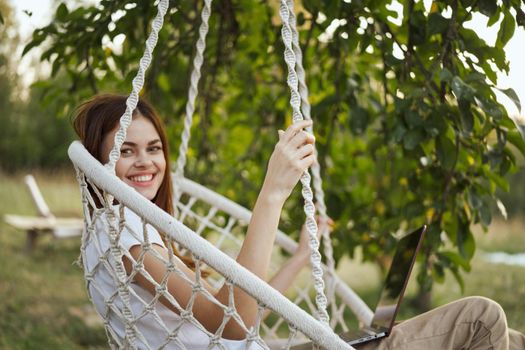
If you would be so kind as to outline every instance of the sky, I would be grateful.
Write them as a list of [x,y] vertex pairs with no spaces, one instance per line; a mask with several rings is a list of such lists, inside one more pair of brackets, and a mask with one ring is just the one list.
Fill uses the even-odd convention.
[[[516,27],[515,34],[507,45],[505,49],[507,57],[510,63],[510,72],[508,75],[502,74],[498,74],[498,87],[504,89],[509,88],[513,88],[518,95],[523,106],[521,113],[522,119],[525,114],[525,65],[523,61],[525,58],[525,30],[521,27]],[[14,7],[16,15],[20,28],[20,32],[23,42],[29,41],[33,30],[47,24],[55,10],[51,8],[52,0],[10,0],[11,5]],[[470,22],[468,26],[476,31],[480,37],[484,39],[489,44],[493,45],[496,39],[498,24],[488,29],[486,25],[488,18],[482,15],[478,15]],[[35,57],[28,54],[20,63],[18,71],[22,77],[26,85],[29,85],[35,76],[35,71],[33,67]],[[511,116],[518,116],[519,112],[516,106],[507,97],[502,94],[498,94],[498,98],[505,107]],[[24,12],[25,10],[32,13],[31,18]],[[33,55],[37,53],[33,51]]]

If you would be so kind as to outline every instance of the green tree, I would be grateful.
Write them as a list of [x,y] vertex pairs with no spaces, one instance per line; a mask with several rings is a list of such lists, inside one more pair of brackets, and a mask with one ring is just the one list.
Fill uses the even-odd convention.
[[[314,117],[317,142],[330,215],[338,222],[333,238],[337,259],[361,246],[366,259],[377,259],[394,247],[393,233],[427,223],[429,228],[418,278],[423,292],[430,290],[434,281],[442,282],[448,268],[462,285],[461,270],[468,271],[475,249],[471,226],[477,222],[486,227],[491,223],[491,206],[498,188],[509,191],[505,175],[516,168],[512,147],[525,154],[525,144],[505,110],[497,101],[494,93],[497,72],[508,72],[509,67],[503,49],[518,25],[524,26],[525,17],[520,0],[434,0],[427,9],[422,1],[400,0],[401,12],[392,10],[392,1],[363,0],[351,1],[303,0],[297,7],[297,16]],[[268,158],[276,139],[276,130],[289,122],[289,97],[276,1],[257,3],[246,0],[218,0],[214,4],[202,81],[200,86],[201,96],[191,147],[187,175],[247,206],[253,203]],[[45,84],[61,105],[73,105],[80,99],[101,91],[129,92],[155,9],[152,1],[106,1],[94,6],[71,9],[60,3],[51,24],[35,31],[26,51],[36,46],[46,47],[41,59],[53,64],[52,75],[67,75],[66,85],[56,86],[52,79]],[[200,20],[198,2],[172,2],[143,92],[166,117],[174,150],[180,133],[193,49]],[[487,17],[489,26],[499,26],[496,44],[492,47],[465,25],[476,13]],[[283,217],[283,227],[296,227],[302,219],[300,199],[297,194],[289,202]],[[514,90],[501,90],[521,107]],[[123,41],[121,51],[106,43]]]
[[10,154],[10,144],[13,139],[14,128],[15,129],[17,106],[14,92],[17,88],[17,77],[13,70],[13,64],[10,54],[16,46],[18,38],[14,29],[16,24],[13,19],[13,13],[12,9],[6,1],[0,1],[0,100],[0,121],[2,125],[0,129],[0,157],[2,165],[12,161]]
[[[0,95],[0,122],[2,126],[0,130],[0,169],[4,171],[15,171],[23,169],[63,167],[68,161],[66,151],[69,142],[75,138],[67,118],[57,118],[57,115],[64,115],[70,105],[61,105],[59,100],[55,99],[52,92],[48,90],[46,82],[41,82],[31,86],[27,92],[29,98],[24,98],[25,92],[17,72],[18,58],[13,52],[17,52],[20,42],[13,11],[6,1],[0,1],[0,12],[2,16],[0,27],[0,91],[3,91]],[[57,74],[52,85],[56,88],[60,85],[61,77]]]

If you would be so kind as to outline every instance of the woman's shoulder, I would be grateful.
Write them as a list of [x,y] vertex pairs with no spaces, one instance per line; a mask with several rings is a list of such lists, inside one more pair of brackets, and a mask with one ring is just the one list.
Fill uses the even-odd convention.
[[96,209],[101,211],[94,214],[98,216],[96,227],[99,234],[103,231],[109,233],[111,224],[108,220],[110,216],[114,216],[114,223],[115,227],[120,233],[120,244],[127,250],[133,246],[143,244],[147,242],[156,244],[165,247],[164,243],[160,234],[157,229],[143,220],[137,213],[126,207],[120,207],[120,205],[115,205],[110,208]]

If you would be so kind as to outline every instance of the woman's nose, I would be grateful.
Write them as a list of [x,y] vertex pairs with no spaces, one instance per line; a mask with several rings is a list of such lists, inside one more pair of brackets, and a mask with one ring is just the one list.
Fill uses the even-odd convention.
[[138,167],[143,167],[148,166],[152,164],[152,162],[147,152],[139,152],[135,160],[135,166]]

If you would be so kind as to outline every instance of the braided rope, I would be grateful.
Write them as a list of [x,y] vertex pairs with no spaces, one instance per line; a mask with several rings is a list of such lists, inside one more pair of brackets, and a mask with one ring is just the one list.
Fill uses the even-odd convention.
[[[327,225],[329,220],[325,200],[325,196],[322,184],[322,180],[320,172],[320,165],[318,161],[318,154],[316,148],[315,153],[315,162],[311,167],[314,191],[316,200],[316,208],[319,214],[322,229],[321,236],[324,241],[324,254],[326,261],[327,271],[332,278],[335,274],[335,262],[333,256],[333,251],[332,242]],[[294,53],[296,57],[296,69],[299,85],[299,92],[301,99],[301,110],[305,119],[311,120],[311,108],[308,97],[309,93],[305,80],[305,70],[302,61],[303,56],[299,43],[299,36],[297,28],[296,19],[294,12],[294,5],[293,0],[287,0],[287,4],[289,9],[289,24],[292,31],[292,45]],[[335,279],[331,278],[328,284],[327,293],[332,305],[332,311],[334,311],[335,303],[333,303],[335,290]],[[313,134],[311,126],[308,131]]]
[[[211,12],[211,4],[212,0],[205,0],[201,15],[202,21],[199,30],[199,37],[196,46],[196,53],[193,62],[193,69],[191,74],[190,85],[188,93],[188,100],[186,106],[186,114],[184,122],[184,128],[179,149],[179,154],[176,165],[175,173],[175,177],[179,178],[183,176],[190,136],[190,132],[195,108],[195,101],[198,94],[198,86],[201,75],[201,68],[203,61],[203,54],[206,47],[206,38],[209,27],[208,23]],[[175,198],[178,198],[178,185],[175,189],[176,193]]]
[[132,91],[126,101],[126,110],[120,119],[120,124],[119,129],[115,135],[114,141],[114,145],[109,155],[109,160],[106,166],[109,169],[114,173],[116,163],[120,157],[120,150],[122,145],[126,138],[126,133],[127,129],[131,123],[133,111],[135,110],[139,99],[139,94],[143,87],[145,78],[145,73],[151,63],[152,57],[152,53],[156,45],[158,38],[158,34],[163,25],[165,15],[167,11],[169,3],[169,0],[160,0],[157,6],[158,10],[157,14],[152,23],[152,30],[146,42],[146,49],[141,59],[140,59],[138,72],[132,82]]
[[[326,310],[327,299],[324,293],[324,287],[323,272],[321,266],[321,256],[319,252],[319,242],[317,238],[317,224],[315,218],[315,207],[313,201],[313,194],[310,185],[311,177],[308,171],[305,171],[301,177],[302,189],[302,194],[305,202],[304,207],[304,211],[306,215],[306,221],[305,225],[309,236],[309,243],[311,251],[310,261],[312,266],[312,273],[316,295],[317,315],[319,320],[328,325],[329,321],[329,316]],[[291,95],[290,102],[293,112],[293,123],[303,120],[300,108],[301,99],[298,90],[298,80],[296,70],[295,72],[296,58],[292,46],[292,30],[290,27],[290,10],[286,0],[281,0],[280,5],[280,13],[283,23],[281,33],[285,45],[284,56],[285,61],[288,67],[288,72],[287,83],[290,89]]]

